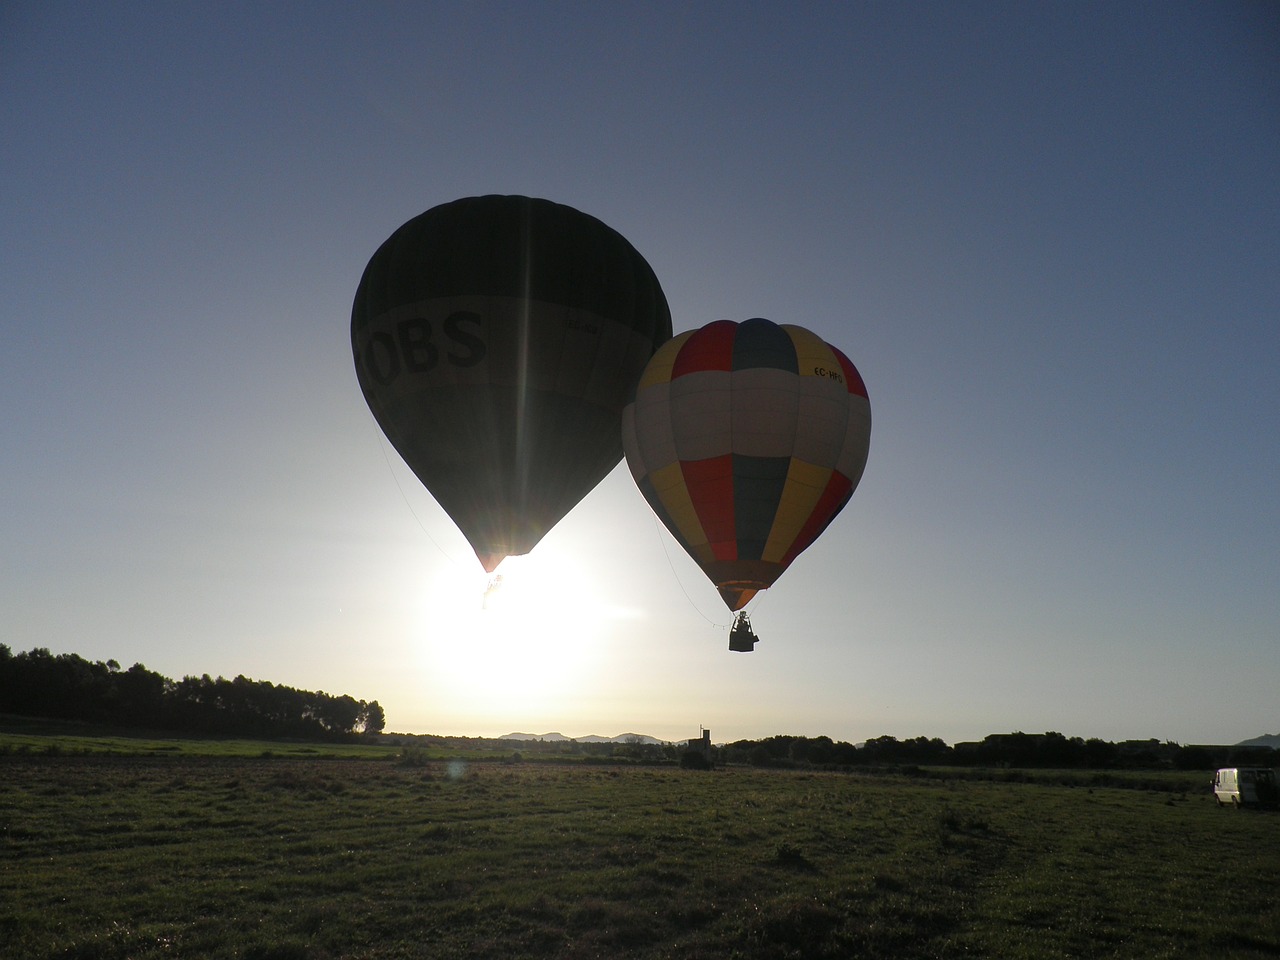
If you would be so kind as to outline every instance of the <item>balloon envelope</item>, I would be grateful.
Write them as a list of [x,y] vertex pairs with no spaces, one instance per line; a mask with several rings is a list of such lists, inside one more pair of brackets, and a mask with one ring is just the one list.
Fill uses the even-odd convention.
[[621,460],[620,413],[649,357],[671,334],[670,312],[653,270],[625,238],[595,218],[551,201],[515,196],[463,198],[431,209],[400,226],[372,257],[359,284],[352,311],[351,336],[357,376],[366,401],[391,443],[468,539],[486,570],[491,572],[505,556],[525,553]]
[[742,608],[758,590],[768,588],[825,529],[850,498],[865,469],[871,426],[870,403],[860,374],[844,354],[805,329],[757,318],[739,324],[725,319],[679,335],[662,346],[650,360],[623,415],[623,445],[630,470],[640,490],[663,522],[716,586],[730,611]]

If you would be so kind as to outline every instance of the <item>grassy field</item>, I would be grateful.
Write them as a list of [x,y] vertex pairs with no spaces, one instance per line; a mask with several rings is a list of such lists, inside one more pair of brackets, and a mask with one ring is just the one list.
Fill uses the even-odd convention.
[[330,743],[303,741],[270,741],[223,738],[195,739],[188,737],[158,735],[150,732],[117,730],[83,722],[0,715],[0,757],[11,755],[66,756],[100,755],[117,756],[173,756],[243,758],[263,756],[310,758],[387,758],[394,752],[394,747],[372,743]]
[[881,775],[436,761],[323,757],[199,756],[173,751],[161,756],[39,756],[14,752],[0,758],[0,956],[7,958],[396,958],[421,957],[922,958],[931,957],[1280,957],[1280,814],[1219,811],[1208,792]]

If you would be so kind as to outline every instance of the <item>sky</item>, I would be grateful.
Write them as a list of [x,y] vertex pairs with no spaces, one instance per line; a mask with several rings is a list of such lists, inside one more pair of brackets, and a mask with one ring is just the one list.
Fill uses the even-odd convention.
[[[5,307],[0,368],[0,643],[144,666],[170,677],[236,675],[381,702],[391,731],[461,735],[643,733],[675,741],[709,728],[716,742],[781,734],[974,740],[1004,731],[1222,744],[1280,730],[1280,371],[1280,15],[1267,3],[221,3],[16,1],[0,6],[0,281]],[[367,259],[398,225],[438,203],[489,192],[547,197],[596,216],[626,236],[657,272],[678,331],[757,316],[806,327],[846,352],[866,380],[874,419],[868,467],[850,505],[750,611],[761,641],[751,655],[727,651],[728,614],[712,586],[657,521],[622,463],[510,571],[501,606],[481,610],[485,576],[466,541],[383,438],[357,387],[348,337],[352,299]]]

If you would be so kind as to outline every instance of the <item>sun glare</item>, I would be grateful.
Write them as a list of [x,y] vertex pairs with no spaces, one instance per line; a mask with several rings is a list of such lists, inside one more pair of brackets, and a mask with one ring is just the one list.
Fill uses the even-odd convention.
[[430,591],[423,613],[423,653],[432,695],[455,716],[485,717],[493,722],[510,718],[513,723],[541,715],[564,715],[565,699],[571,699],[580,682],[603,661],[601,646],[607,627],[607,612],[588,573],[567,554],[547,546],[528,555],[504,559],[493,576],[477,572],[459,572],[440,577]]

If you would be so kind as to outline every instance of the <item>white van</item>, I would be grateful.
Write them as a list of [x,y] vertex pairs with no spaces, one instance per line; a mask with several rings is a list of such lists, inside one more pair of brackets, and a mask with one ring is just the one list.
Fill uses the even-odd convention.
[[1231,805],[1238,808],[1244,805],[1264,805],[1275,806],[1280,800],[1280,790],[1274,770],[1267,768],[1223,768],[1216,772],[1213,783],[1215,798],[1219,806]]

